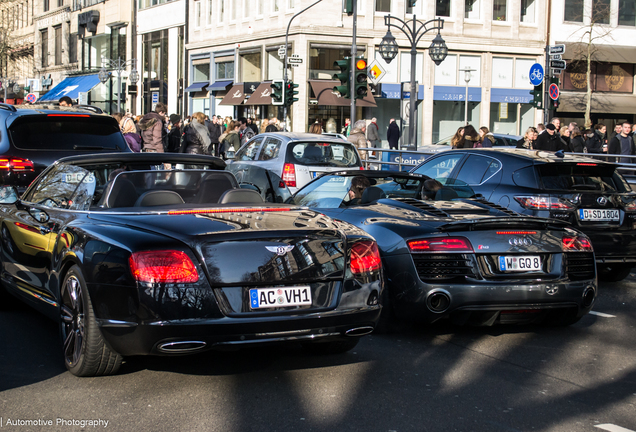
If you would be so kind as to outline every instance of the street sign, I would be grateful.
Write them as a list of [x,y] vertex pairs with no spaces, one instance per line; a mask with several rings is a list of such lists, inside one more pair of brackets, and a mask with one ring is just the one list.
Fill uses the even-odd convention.
[[368,76],[376,85],[386,73],[384,69],[377,60],[375,60],[369,64],[367,69],[368,73]]
[[551,83],[549,87],[549,97],[553,100],[557,100],[559,97],[559,90],[558,86],[554,83]]
[[564,54],[565,52],[565,45],[561,44],[562,45],[558,45],[550,46],[549,49],[549,54]]
[[278,48],[278,54],[279,58],[284,58],[286,54],[286,48],[283,44],[283,46],[280,46],[279,50]]
[[30,93],[25,96],[25,100],[32,104],[36,102],[37,98],[35,94],[31,93]]
[[542,65],[538,63],[534,63],[531,67],[529,73],[530,83],[535,86],[539,85],[543,82],[544,76],[544,70]]
[[562,60],[551,60],[550,63],[550,68],[553,69],[565,69],[566,67],[566,62]]
[[298,56],[297,54],[293,54],[292,56],[288,58],[288,63],[293,64],[301,64],[303,63],[303,59]]
[[550,58],[552,60],[562,60],[562,55],[551,55]]

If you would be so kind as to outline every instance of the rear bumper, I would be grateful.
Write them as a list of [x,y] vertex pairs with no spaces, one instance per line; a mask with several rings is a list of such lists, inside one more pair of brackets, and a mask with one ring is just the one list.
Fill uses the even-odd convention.
[[420,281],[409,256],[385,257],[387,263],[386,268],[391,269],[390,280],[387,286],[392,299],[395,312],[398,317],[410,321],[432,322],[451,316],[454,312],[462,310],[479,311],[499,311],[567,309],[576,308],[577,317],[590,312],[598,292],[596,278],[580,281],[558,280],[541,281],[533,280],[510,280],[505,282],[481,281],[470,280],[460,283],[427,283]]
[[358,337],[371,332],[380,315],[380,306],[371,306],[362,310],[334,311],[298,316],[293,315],[252,318],[231,318],[158,321],[138,324],[131,322],[104,320],[99,321],[101,331],[104,338],[113,350],[124,356],[135,355],[155,355],[188,354],[222,347],[283,342],[318,340],[324,341],[339,340],[349,337]]

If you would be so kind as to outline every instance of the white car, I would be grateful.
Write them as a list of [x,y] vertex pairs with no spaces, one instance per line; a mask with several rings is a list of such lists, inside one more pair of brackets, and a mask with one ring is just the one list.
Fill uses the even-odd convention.
[[244,164],[257,165],[278,175],[283,181],[292,194],[318,176],[326,172],[342,171],[344,169],[362,169],[362,162],[356,148],[352,143],[330,136],[305,133],[278,132],[258,134],[238,150],[228,168],[231,172],[233,164]]

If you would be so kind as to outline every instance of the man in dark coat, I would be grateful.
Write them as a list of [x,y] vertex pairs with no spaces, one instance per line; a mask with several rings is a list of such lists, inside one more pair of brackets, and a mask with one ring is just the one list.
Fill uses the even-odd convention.
[[559,150],[565,150],[563,146],[564,144],[556,132],[556,128],[554,124],[550,123],[551,124],[546,125],[546,129],[544,133],[539,134],[534,147],[537,150],[550,151],[555,152]]
[[139,123],[143,145],[142,152],[155,152],[164,153],[164,146],[167,147],[167,131],[165,127],[165,117],[167,110],[166,105],[160,102],[156,104],[154,111],[147,114],[141,119]]
[[207,125],[211,142],[211,146],[212,146],[214,150],[210,150],[210,154],[218,156],[219,138],[222,133],[222,125],[220,124],[221,120],[220,116],[213,115],[211,119]]
[[[631,131],[631,124],[628,122],[623,122],[621,126],[621,132],[611,139],[608,145],[608,154],[627,155],[636,155],[636,147],[632,139],[629,135]],[[631,163],[633,159],[627,158],[620,158],[619,163]]]
[[389,126],[387,132],[387,141],[388,139],[390,149],[398,149],[399,141],[401,134],[399,127],[393,118],[391,118]]

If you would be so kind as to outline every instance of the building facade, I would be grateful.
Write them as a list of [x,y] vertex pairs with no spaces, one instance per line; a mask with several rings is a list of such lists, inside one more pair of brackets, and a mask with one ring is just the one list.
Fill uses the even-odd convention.
[[27,92],[31,91],[30,85],[39,84],[34,82],[34,55],[34,32],[33,19],[34,7],[33,0],[13,0],[0,3],[0,81],[2,81],[2,89],[0,89],[0,100],[12,104],[18,104],[22,102]]
[[[375,59],[386,72],[378,83],[375,96],[358,103],[356,119],[377,117],[381,135],[385,135],[390,118],[404,119],[406,113],[401,84],[410,80],[410,44],[405,35],[391,29],[400,47],[399,55],[389,65],[381,59],[378,48],[387,30],[383,19],[388,14],[407,21],[415,18],[425,21],[439,17],[445,21],[442,33],[449,50],[447,58],[437,67],[428,56],[428,47],[436,34],[432,32],[425,34],[418,46],[416,77],[419,85],[418,140],[419,145],[434,142],[454,133],[464,123],[466,83],[461,69],[474,68],[468,83],[468,122],[477,127],[486,126],[496,132],[521,134],[542,117],[531,105],[531,87],[528,77],[530,66],[537,61],[542,61],[546,42],[546,0],[443,0],[435,2],[418,1],[413,8],[404,0],[358,0],[357,52],[371,62]],[[187,112],[202,111],[208,114],[247,115],[262,119],[276,117],[282,120],[282,110],[267,98],[267,82],[283,77],[282,60],[277,52],[285,43],[285,31],[292,16],[313,2],[306,0],[273,0],[265,2],[246,0],[192,0],[188,13],[190,25],[188,32],[186,100]],[[329,90],[333,86],[334,62],[351,54],[352,17],[345,15],[340,0],[325,0],[297,17],[290,25],[288,53],[300,57],[301,65],[289,69],[289,78],[299,85],[299,102],[294,104],[289,115],[291,130],[304,132],[316,118],[333,125],[338,132],[350,113],[349,101],[339,98]]]

